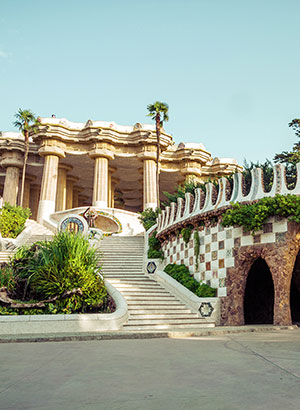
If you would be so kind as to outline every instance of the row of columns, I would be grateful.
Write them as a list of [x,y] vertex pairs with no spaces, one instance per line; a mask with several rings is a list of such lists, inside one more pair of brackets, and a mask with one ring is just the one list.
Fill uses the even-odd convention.
[[[41,185],[39,193],[39,186],[32,183],[34,178],[27,177],[25,185],[24,198],[24,206],[31,208],[33,214],[36,213],[37,203],[39,203],[37,219],[41,221],[56,211],[61,211],[79,206],[79,198],[80,188],[75,185],[79,178],[66,175],[73,168],[60,162],[65,156],[64,151],[58,147],[45,145],[40,149],[39,154],[44,157],[44,165]],[[118,180],[112,176],[116,169],[109,166],[109,160],[113,159],[113,155],[110,151],[104,150],[94,150],[90,155],[94,160],[94,176],[92,205],[101,208],[114,207],[114,191]],[[6,160],[2,157],[2,164],[6,169],[6,173],[3,196],[4,201],[16,205],[20,175],[20,171],[23,165],[23,159],[22,154],[14,153],[14,156],[7,156]],[[157,205],[156,182],[156,170],[155,153],[151,153],[141,158],[143,161],[143,204],[144,208],[155,208]]]

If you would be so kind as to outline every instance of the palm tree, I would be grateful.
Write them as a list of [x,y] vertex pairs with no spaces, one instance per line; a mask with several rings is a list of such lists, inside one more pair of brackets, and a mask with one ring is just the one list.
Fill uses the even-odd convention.
[[24,158],[22,174],[21,190],[20,199],[20,205],[23,206],[24,189],[25,185],[26,168],[28,156],[29,148],[29,133],[36,130],[36,128],[38,121],[34,114],[29,110],[22,110],[20,107],[18,111],[15,115],[16,120],[13,125],[18,128],[22,133],[24,135],[25,145]]
[[156,168],[156,178],[157,200],[157,206],[159,207],[160,203],[159,198],[159,171],[160,149],[160,139],[161,129],[163,126],[163,122],[169,120],[168,111],[169,107],[168,104],[161,102],[157,101],[153,104],[148,104],[147,108],[149,112],[148,116],[149,116],[154,120],[155,120],[156,127],[157,145]]

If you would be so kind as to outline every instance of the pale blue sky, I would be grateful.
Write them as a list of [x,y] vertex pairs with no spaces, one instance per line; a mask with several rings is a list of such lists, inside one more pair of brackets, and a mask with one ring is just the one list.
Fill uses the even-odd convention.
[[289,120],[300,116],[300,54],[299,50],[300,30],[300,0],[172,0],[84,0],[51,0],[0,0],[0,131],[14,130],[12,117],[19,107],[32,109],[37,115],[64,117],[72,121],[101,120],[127,125],[151,121],[146,115],[146,105],[157,100],[168,102],[170,109],[170,120],[164,128],[173,135],[176,142],[201,142],[213,156],[237,158],[240,163],[245,157],[250,160],[262,160],[291,147],[296,138],[288,126]]

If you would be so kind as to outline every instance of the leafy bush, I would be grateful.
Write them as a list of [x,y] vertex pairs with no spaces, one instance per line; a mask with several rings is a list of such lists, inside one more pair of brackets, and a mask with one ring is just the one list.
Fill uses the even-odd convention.
[[24,230],[26,220],[30,217],[31,213],[30,208],[23,208],[19,206],[13,206],[6,202],[1,211],[0,216],[0,230],[2,237],[7,238],[15,238]]
[[149,244],[148,253],[148,258],[159,258],[163,260],[164,259],[164,255],[161,249],[161,245],[160,241],[156,238],[157,231],[153,231],[151,235],[148,240],[148,246]]
[[192,232],[192,228],[194,227],[187,226],[187,227],[182,228],[181,232],[180,232],[185,243],[185,246],[187,246],[191,237]]
[[300,223],[300,197],[295,195],[287,194],[289,195],[280,195],[278,194],[273,197],[265,197],[252,204],[244,204],[236,203],[232,204],[232,208],[226,211],[222,218],[222,225],[227,227],[230,226],[242,226],[247,231],[254,232],[262,229],[262,225],[266,222],[269,217],[277,215]]
[[161,211],[159,208],[156,208],[156,210],[153,210],[152,208],[148,208],[146,209],[140,213],[138,218],[139,220],[143,225],[146,231],[150,229],[152,226],[156,224],[157,218]]
[[185,265],[170,264],[165,267],[164,271],[168,274],[173,278],[199,297],[215,297],[217,290],[204,283],[200,283],[193,278],[190,273],[188,269]]
[[198,229],[197,228],[194,232],[194,244],[195,260],[195,264],[196,270],[197,272],[199,268],[199,264],[200,246],[200,238]]
[[[8,289],[10,298],[26,301],[32,300],[45,300],[58,296],[54,303],[48,303],[43,313],[66,313],[98,311],[104,303],[108,303],[108,297],[103,278],[101,277],[99,263],[94,249],[90,248],[88,240],[81,235],[64,232],[60,232],[50,241],[37,242],[30,247],[20,247],[13,258],[8,268],[12,277],[13,286]],[[0,283],[5,283],[6,271],[1,268],[0,277]],[[80,288],[80,292],[64,297],[66,292],[75,290]],[[23,313],[28,314],[28,310],[39,314],[40,309],[24,309]]]

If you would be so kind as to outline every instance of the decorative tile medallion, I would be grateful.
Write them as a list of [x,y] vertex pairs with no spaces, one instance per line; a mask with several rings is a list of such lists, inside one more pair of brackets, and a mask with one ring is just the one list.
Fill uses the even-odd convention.
[[155,262],[151,261],[149,263],[148,261],[147,267],[147,271],[149,274],[153,274],[156,271],[157,267]]
[[211,316],[214,309],[211,304],[210,302],[202,302],[199,308],[199,311],[202,317],[209,317]]

